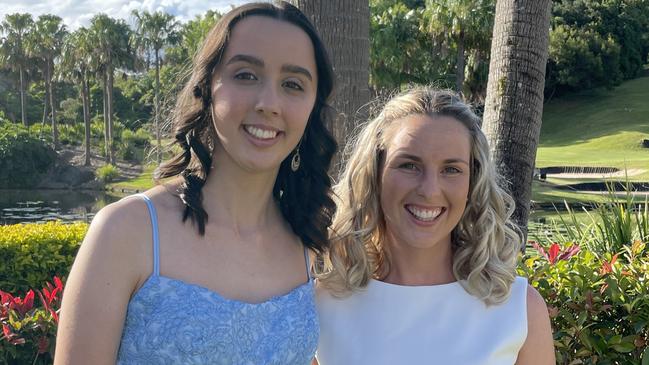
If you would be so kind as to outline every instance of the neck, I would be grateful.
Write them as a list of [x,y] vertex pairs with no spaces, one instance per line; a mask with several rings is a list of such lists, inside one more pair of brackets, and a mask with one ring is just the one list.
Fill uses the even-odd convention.
[[278,170],[251,173],[231,164],[215,162],[203,188],[203,206],[209,216],[209,225],[216,225],[232,229],[236,234],[255,233],[283,223],[279,209],[273,198],[272,193]]
[[396,243],[393,238],[389,238],[386,244],[389,250],[390,271],[383,281],[394,284],[415,286],[448,284],[457,281],[452,270],[452,250],[449,236],[448,241],[442,241],[431,247],[423,248],[418,248]]

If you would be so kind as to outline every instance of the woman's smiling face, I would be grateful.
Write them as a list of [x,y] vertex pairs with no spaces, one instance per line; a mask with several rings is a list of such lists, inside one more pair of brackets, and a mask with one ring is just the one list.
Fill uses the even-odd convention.
[[451,244],[451,232],[456,227],[464,212],[469,191],[470,175],[471,144],[469,132],[462,124],[453,118],[442,116],[436,117],[416,114],[394,121],[387,132],[384,155],[380,177],[380,203],[385,222],[388,239],[388,245],[395,244],[404,248],[408,247],[422,249]]
[[238,22],[234,27],[220,65],[215,69],[212,85],[212,114],[217,137],[214,156],[216,166],[223,163],[234,163],[244,170],[253,172],[277,170],[282,162],[296,146],[303,134],[315,102],[318,78],[313,46],[309,36],[300,28],[287,22],[263,16],[251,16]]

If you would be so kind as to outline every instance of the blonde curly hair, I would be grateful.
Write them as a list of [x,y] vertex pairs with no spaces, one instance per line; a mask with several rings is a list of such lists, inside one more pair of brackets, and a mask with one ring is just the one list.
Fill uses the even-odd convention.
[[321,285],[335,296],[345,296],[366,286],[371,278],[384,279],[391,267],[385,247],[385,224],[380,204],[379,180],[381,159],[389,140],[388,132],[394,122],[410,115],[445,116],[454,118],[468,129],[471,141],[470,182],[468,203],[462,217],[452,233],[453,273],[465,290],[489,305],[501,303],[508,298],[511,286],[515,278],[515,268],[522,237],[520,232],[510,219],[514,209],[514,202],[510,195],[499,186],[501,180],[491,159],[487,140],[480,128],[480,119],[454,92],[426,87],[411,88],[387,102],[378,116],[361,127],[361,131],[348,144],[345,149],[346,163],[338,183],[334,188],[337,210],[331,229],[332,244],[329,250],[317,258],[313,269]]

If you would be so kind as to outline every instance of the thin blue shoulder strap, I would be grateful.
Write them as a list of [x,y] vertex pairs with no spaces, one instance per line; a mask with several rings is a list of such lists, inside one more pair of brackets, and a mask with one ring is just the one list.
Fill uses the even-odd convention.
[[306,268],[307,276],[309,281],[312,279],[311,274],[311,268],[309,255],[308,248],[306,247],[304,247],[304,252]]
[[159,241],[158,226],[157,213],[155,207],[153,203],[149,197],[143,194],[135,194],[144,200],[147,205],[149,213],[152,226],[153,242],[153,276],[159,276]]

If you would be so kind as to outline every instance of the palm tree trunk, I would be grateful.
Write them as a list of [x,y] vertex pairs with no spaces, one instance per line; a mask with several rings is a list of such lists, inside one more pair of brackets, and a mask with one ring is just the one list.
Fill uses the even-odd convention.
[[109,153],[110,161],[114,166],[116,163],[115,158],[114,147],[113,124],[113,120],[112,116],[113,112],[113,70],[112,66],[109,66],[108,71],[107,104],[108,119],[109,137],[110,144]]
[[160,164],[161,162],[161,134],[159,122],[159,110],[160,106],[159,97],[160,90],[159,59],[159,51],[157,48],[155,51],[156,83],[155,92],[155,107],[154,105],[155,111],[155,123],[157,143],[157,163]]
[[548,52],[551,0],[497,0],[494,29],[483,128],[489,140],[496,165],[504,176],[511,184],[510,188],[516,204],[516,208],[513,218],[526,235],[531,193],[531,186],[537,146],[539,138],[543,105],[543,93]]
[[369,101],[369,5],[368,1],[348,0],[292,0],[309,18],[317,29],[329,51],[335,72],[336,80],[336,97],[333,103],[334,107],[340,114],[335,122],[335,126],[328,126],[333,133],[339,145],[343,146],[347,138],[353,131],[356,121],[365,120],[367,116],[366,109],[362,109]]
[[90,125],[89,110],[90,106],[89,99],[89,87],[87,77],[84,71],[82,78],[81,93],[83,108],[84,130],[85,134],[84,143],[84,156],[85,154],[84,165],[87,166],[91,165],[90,137]]
[[110,163],[110,136],[108,118],[108,100],[107,102],[108,97],[107,86],[108,88],[107,81],[107,75],[106,71],[102,72],[103,80],[103,107],[104,127],[104,131],[105,147],[104,145],[105,159],[106,163]]
[[51,117],[54,149],[57,150],[60,148],[59,141],[59,136],[56,115],[54,99],[53,81],[52,77],[53,71],[53,63],[51,60],[47,60],[48,75],[49,80],[48,84],[51,110]]
[[20,82],[20,88],[21,110],[21,115],[22,121],[25,127],[28,127],[28,123],[26,113],[26,101],[25,80],[23,66],[21,65],[19,66]]
[[457,48],[456,71],[456,91],[459,95],[463,93],[463,86],[465,78],[465,38],[463,33],[460,34],[457,40]]
[[43,70],[45,75],[44,76],[45,89],[44,108],[43,113],[42,124],[44,127],[46,123],[48,118],[49,104],[50,97],[49,96],[50,89],[48,84],[49,80],[48,74],[49,70],[46,66]]

